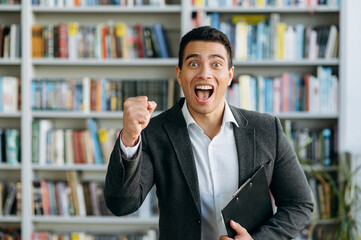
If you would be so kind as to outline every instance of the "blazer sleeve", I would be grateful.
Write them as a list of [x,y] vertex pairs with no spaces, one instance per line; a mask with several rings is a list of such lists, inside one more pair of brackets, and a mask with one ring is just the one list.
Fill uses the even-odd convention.
[[276,153],[274,166],[270,189],[275,200],[277,211],[275,215],[264,225],[260,228],[258,232],[252,235],[255,240],[266,239],[290,239],[295,237],[297,233],[306,227],[310,222],[312,218],[313,204],[311,196],[311,192],[305,175],[299,163],[296,155],[283,132],[282,127],[278,118],[275,118],[276,132],[277,139],[276,146]]
[[120,137],[118,137],[110,157],[105,180],[104,195],[107,208],[116,216],[121,216],[130,214],[138,210],[153,185],[153,167],[146,151],[143,148],[145,143],[141,142],[137,155],[134,159],[127,159],[123,157],[119,141],[120,141]]

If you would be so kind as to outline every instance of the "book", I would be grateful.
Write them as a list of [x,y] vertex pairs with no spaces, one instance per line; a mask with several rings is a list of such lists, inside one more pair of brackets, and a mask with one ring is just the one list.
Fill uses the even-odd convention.
[[4,205],[3,211],[3,215],[11,215],[12,213],[12,209],[15,202],[16,194],[17,190],[17,186],[16,183],[9,183],[8,192]]
[[167,58],[169,57],[169,53],[166,39],[163,27],[160,23],[157,23],[153,25],[152,29],[155,33],[157,41],[159,45],[160,51],[160,57],[163,58]]
[[4,183],[2,182],[0,182],[0,216],[4,215],[3,214],[3,204],[4,206],[3,202],[4,204],[5,194],[4,196],[5,192]]
[[236,232],[230,225],[230,220],[233,220],[238,223],[246,229],[251,235],[264,223],[273,216],[273,211],[271,198],[265,173],[264,166],[261,166],[237,191],[233,196],[232,200],[223,208],[222,213],[228,236],[232,238],[236,237]]
[[20,161],[19,159],[20,157],[19,140],[19,136],[20,134],[18,129],[8,129],[5,131],[6,145],[6,156],[7,162],[11,165],[18,165]]
[[96,122],[92,119],[88,118],[86,121],[87,129],[89,130],[92,140],[93,149],[94,153],[94,160],[95,164],[103,164],[103,160],[102,159],[100,145],[98,137]]
[[[70,188],[70,200],[74,207],[76,216],[81,216],[80,212],[81,214],[79,203],[79,196],[80,194],[78,192],[78,183],[79,183],[77,174],[75,170],[71,170],[66,172],[66,176],[69,188]],[[82,213],[83,215],[83,212]]]

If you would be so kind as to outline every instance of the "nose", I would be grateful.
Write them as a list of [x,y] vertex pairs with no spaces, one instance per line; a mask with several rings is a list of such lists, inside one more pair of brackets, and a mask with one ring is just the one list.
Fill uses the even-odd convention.
[[206,80],[206,79],[210,79],[211,77],[211,70],[209,66],[207,65],[202,65],[199,70],[198,78]]

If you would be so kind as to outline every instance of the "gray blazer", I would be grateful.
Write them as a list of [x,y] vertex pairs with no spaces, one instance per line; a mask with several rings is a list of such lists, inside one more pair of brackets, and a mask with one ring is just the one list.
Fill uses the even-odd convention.
[[[189,136],[181,109],[185,99],[182,99],[169,110],[151,119],[150,123],[142,133],[141,150],[133,161],[122,158],[118,137],[111,155],[106,176],[104,193],[107,206],[114,214],[118,216],[130,214],[138,209],[154,184],[156,185],[160,211],[159,227],[161,240],[201,240],[201,215],[200,196],[196,168]],[[268,183],[277,207],[277,213],[251,237],[255,239],[291,239],[310,222],[313,208],[310,191],[303,171],[294,152],[283,133],[281,125],[278,119],[270,115],[236,108],[230,106],[239,127],[233,125],[237,149],[239,165],[239,186],[257,170],[261,165],[265,165]]]

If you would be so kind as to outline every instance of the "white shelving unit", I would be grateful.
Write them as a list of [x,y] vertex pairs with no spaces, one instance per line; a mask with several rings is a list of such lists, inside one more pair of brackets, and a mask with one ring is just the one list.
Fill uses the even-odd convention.
[[[95,118],[100,124],[121,127],[122,112],[97,113],[69,112],[32,111],[30,103],[31,95],[30,89],[31,80],[36,77],[62,77],[99,76],[123,78],[160,77],[175,77],[175,67],[177,63],[177,50],[180,37],[190,30],[192,14],[200,10],[207,12],[217,12],[223,15],[263,13],[262,14],[278,13],[285,16],[284,22],[303,20],[307,23],[327,16],[340,27],[340,59],[332,60],[324,60],[276,61],[272,60],[252,61],[245,61],[233,60],[236,67],[235,74],[252,71],[258,72],[273,73],[282,71],[315,72],[318,66],[330,66],[337,70],[340,81],[340,99],[347,95],[344,89],[349,77],[345,72],[347,68],[343,64],[349,60],[350,53],[345,51],[343,45],[351,35],[348,31],[344,36],[344,29],[347,24],[347,18],[342,16],[347,8],[352,8],[352,4],[347,4],[341,1],[341,7],[294,8],[243,8],[239,7],[225,8],[193,8],[189,1],[180,1],[165,7],[122,7],[108,6],[65,8],[52,8],[32,6],[30,1],[23,0],[21,6],[0,6],[0,21],[6,23],[14,22],[21,23],[22,29],[22,59],[0,59],[0,76],[13,75],[21,77],[22,83],[21,87],[22,109],[20,113],[0,113],[0,127],[15,126],[21,129],[21,146],[22,162],[20,166],[0,165],[0,175],[21,179],[23,185],[22,190],[22,217],[0,217],[0,225],[18,225],[22,231],[22,239],[30,239],[31,233],[38,230],[86,230],[94,226],[105,231],[134,230],[157,227],[157,219],[146,219],[103,217],[45,217],[33,216],[31,184],[35,177],[45,175],[65,175],[66,170],[75,170],[90,178],[94,176],[100,178],[105,176],[106,166],[79,165],[63,166],[48,166],[32,165],[31,160],[31,144],[32,138],[31,128],[33,119],[52,119],[59,126],[84,126],[84,118]],[[150,25],[155,22],[162,22],[171,34],[172,58],[166,59],[129,59],[101,60],[81,59],[77,60],[57,59],[31,59],[31,25],[36,24],[54,23],[75,21],[86,24],[109,21],[123,21],[133,24],[139,21]],[[318,125],[339,122],[340,141],[348,138],[342,132],[349,120],[339,113],[331,114],[299,113],[279,113],[277,117]],[[345,103],[341,100],[339,107],[340,111],[345,111]],[[347,113],[348,118],[352,117]]]

